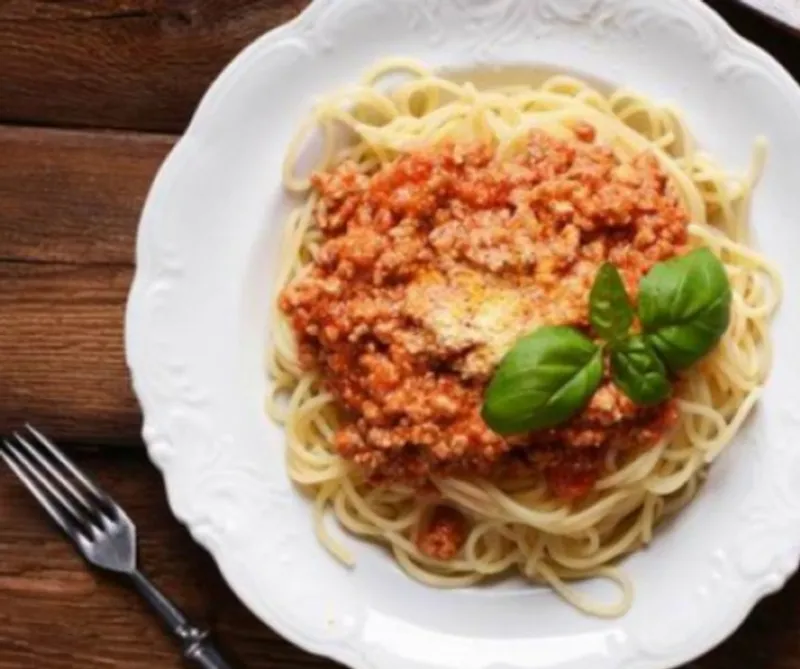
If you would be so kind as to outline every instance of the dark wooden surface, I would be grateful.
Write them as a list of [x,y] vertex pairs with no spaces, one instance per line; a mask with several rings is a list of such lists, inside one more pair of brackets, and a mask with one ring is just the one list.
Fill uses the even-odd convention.
[[[302,669],[334,666],[291,647],[250,615],[226,588],[211,561],[170,515],[159,476],[146,459],[139,436],[140,416],[126,376],[122,339],[124,305],[131,276],[137,216],[155,170],[187,122],[202,92],[230,58],[254,37],[296,15],[306,0],[0,0],[0,434],[30,419],[57,438],[121,500],[141,529],[141,560],[157,582],[199,620],[206,620],[248,667]],[[174,647],[134,595],[114,580],[87,570],[7,472],[0,468],[0,669],[124,668],[180,667]],[[779,594],[761,603],[733,638],[691,665],[694,669],[800,669],[800,581],[797,577]],[[710,2],[742,33],[771,51],[796,77],[800,76],[800,40],[728,0]]]

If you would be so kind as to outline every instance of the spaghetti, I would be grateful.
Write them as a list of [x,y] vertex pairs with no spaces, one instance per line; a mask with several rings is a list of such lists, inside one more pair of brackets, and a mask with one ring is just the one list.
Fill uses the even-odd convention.
[[[434,494],[406,484],[372,485],[359,467],[339,456],[333,442],[341,421],[336,395],[328,391],[318,373],[301,365],[293,326],[276,302],[272,315],[272,346],[267,360],[273,383],[267,405],[269,415],[285,426],[288,442],[287,463],[290,478],[313,497],[316,530],[322,544],[345,565],[354,563],[349,551],[329,533],[322,520],[329,509],[346,530],[389,547],[400,566],[413,577],[434,587],[464,587],[514,569],[531,580],[545,582],[578,609],[599,616],[621,616],[632,603],[632,585],[615,561],[650,542],[657,524],[682,509],[696,494],[708,466],[734,437],[758,399],[770,368],[769,321],[780,300],[781,280],[773,264],[746,245],[749,202],[764,162],[765,144],[757,140],[751,171],[739,177],[726,173],[696,147],[678,113],[623,88],[607,96],[578,79],[557,75],[536,86],[510,86],[484,90],[440,78],[415,62],[391,58],[370,69],[360,84],[337,92],[317,104],[314,115],[293,140],[285,161],[284,182],[288,190],[305,198],[287,220],[277,277],[279,292],[307,273],[325,238],[314,217],[318,199],[308,178],[296,176],[297,156],[311,129],[319,127],[323,138],[322,157],[316,169],[323,171],[350,160],[366,175],[407,152],[446,141],[490,143],[499,155],[513,155],[533,128],[557,137],[572,137],[576,123],[590,123],[598,137],[623,163],[644,152],[653,155],[679,195],[691,221],[688,231],[692,246],[708,246],[725,264],[733,294],[730,326],[716,349],[683,377],[677,387],[678,426],[651,448],[634,452],[608,450],[605,473],[587,496],[570,502],[553,496],[544,482],[537,478],[503,480],[433,476]],[[419,550],[418,533],[443,501],[467,520],[468,533],[456,557],[443,561]],[[589,600],[568,582],[589,577],[606,577],[620,586],[620,598],[610,604]],[[385,90],[385,81],[403,75],[404,81]],[[351,135],[341,148],[338,135],[342,127]]]

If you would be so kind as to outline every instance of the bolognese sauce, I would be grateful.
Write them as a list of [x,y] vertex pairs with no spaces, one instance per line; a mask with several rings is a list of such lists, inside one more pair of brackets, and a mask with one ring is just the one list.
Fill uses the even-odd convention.
[[[298,337],[301,365],[316,370],[347,413],[334,442],[339,454],[359,465],[373,482],[400,482],[422,485],[432,476],[491,477],[514,473],[543,475],[554,495],[568,500],[587,494],[601,474],[608,450],[643,449],[655,443],[678,418],[673,401],[646,408],[635,405],[611,381],[608,374],[586,407],[575,417],[556,428],[505,438],[491,431],[480,416],[483,393],[498,362],[520,336],[542,325],[571,325],[589,331],[588,298],[596,272],[605,261],[616,265],[633,300],[640,280],[654,264],[687,250],[687,213],[654,157],[645,153],[623,163],[610,148],[596,142],[594,127],[584,123],[575,127],[575,137],[560,139],[539,130],[531,133],[524,147],[512,157],[500,157],[489,144],[445,144],[404,154],[366,175],[348,161],[311,179],[319,197],[313,215],[325,238],[310,269],[283,291],[279,300]],[[432,541],[430,551],[438,554],[445,542]]]

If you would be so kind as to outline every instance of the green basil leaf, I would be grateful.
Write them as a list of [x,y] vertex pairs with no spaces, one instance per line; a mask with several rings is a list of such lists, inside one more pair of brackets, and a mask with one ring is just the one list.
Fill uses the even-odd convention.
[[610,359],[613,382],[632,400],[637,404],[647,406],[661,402],[669,396],[671,389],[664,364],[643,336],[637,335],[615,343],[611,347]]
[[724,267],[709,249],[704,248],[655,265],[640,283],[638,314],[648,340],[670,369],[676,371],[686,368],[707,354],[717,343],[726,330],[730,320],[731,289]]
[[566,326],[541,327],[519,340],[501,361],[485,393],[482,416],[491,429],[501,434],[513,434],[552,427],[565,421],[584,407],[598,386],[603,374],[602,349],[578,331]]
[[619,272],[615,266],[606,262],[598,271],[593,284],[590,295],[590,321],[595,333],[608,341],[613,341],[625,336],[633,323],[634,313]]

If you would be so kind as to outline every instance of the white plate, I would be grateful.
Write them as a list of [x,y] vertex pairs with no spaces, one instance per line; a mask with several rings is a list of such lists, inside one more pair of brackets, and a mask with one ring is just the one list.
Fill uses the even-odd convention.
[[[800,412],[798,408],[800,294],[792,290],[800,281],[800,187],[800,91],[785,71],[766,54],[741,39],[698,0],[317,0],[299,19],[262,37],[237,58],[208,91],[188,131],[159,172],[142,216],[137,249],[138,266],[127,315],[127,355],[145,418],[144,436],[153,460],[163,471],[173,511],[216,559],[228,583],[254,614],[296,644],[359,669],[637,668],[674,666],[704,652],[734,630],[758,599],[781,586],[797,565],[800,546]],[[592,76],[679,103],[701,144],[732,169],[745,169],[755,135],[766,133],[772,148],[766,174],[756,194],[753,219],[759,246],[780,265],[790,289],[775,326],[776,367],[756,416],[713,468],[707,485],[693,504],[661,532],[651,547],[624,562],[636,585],[635,605],[625,618],[610,621],[585,618],[548,590],[514,582],[459,591],[430,590],[404,577],[384,553],[353,540],[358,566],[348,573],[319,546],[313,534],[308,503],[292,489],[284,469],[284,434],[264,416],[264,346],[278,237],[289,205],[280,183],[280,165],[288,140],[316,96],[351,82],[374,60],[391,54],[416,57],[442,69],[512,64],[543,65]],[[587,583],[585,589],[603,596],[604,584]]]

